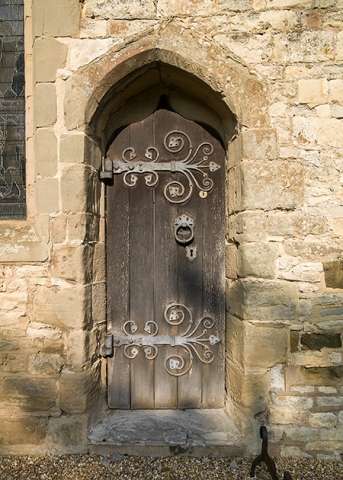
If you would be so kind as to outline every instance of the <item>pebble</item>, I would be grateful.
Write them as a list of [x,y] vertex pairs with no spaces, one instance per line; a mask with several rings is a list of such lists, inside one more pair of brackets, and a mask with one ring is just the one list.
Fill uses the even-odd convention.
[[[199,480],[252,480],[249,475],[251,466],[252,458],[215,458],[205,457],[201,458],[183,457],[138,457],[115,454],[111,456],[81,455],[47,456],[0,456],[0,480],[112,480],[116,479],[125,480],[186,480],[190,479]],[[343,463],[339,461],[328,461],[309,458],[275,458],[279,478],[282,479],[284,470],[289,470],[293,480],[343,480]],[[270,480],[271,478],[264,464],[257,466],[255,480]]]

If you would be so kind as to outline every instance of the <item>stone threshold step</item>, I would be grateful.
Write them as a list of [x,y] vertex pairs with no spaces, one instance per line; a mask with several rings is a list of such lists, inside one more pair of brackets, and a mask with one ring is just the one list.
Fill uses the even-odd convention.
[[108,412],[104,418],[93,427],[89,435],[89,453],[106,455],[116,453],[132,455],[151,456],[164,456],[177,455],[222,457],[227,456],[242,456],[244,452],[242,437],[236,426],[223,409],[190,410],[115,410]]

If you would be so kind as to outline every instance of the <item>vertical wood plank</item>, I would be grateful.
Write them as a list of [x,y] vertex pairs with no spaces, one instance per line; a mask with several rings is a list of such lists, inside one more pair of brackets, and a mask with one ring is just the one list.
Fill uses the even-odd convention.
[[[139,176],[136,187],[130,188],[130,311],[130,320],[134,321],[138,328],[136,333],[147,334],[144,330],[147,321],[153,320],[154,316],[154,203],[155,190],[146,185],[143,177]],[[143,348],[139,348],[138,356],[131,360],[131,409],[154,408],[154,360],[148,360],[145,356]],[[149,117],[145,121],[130,125],[130,146],[134,148],[137,154],[136,160],[146,161],[144,155],[147,147],[153,144],[153,118]]]
[[208,408],[220,408],[224,406],[225,393],[224,389],[225,381],[225,256],[225,196],[225,154],[223,148],[217,140],[211,139],[216,151],[210,157],[222,167],[211,175],[214,182],[214,187],[212,191],[204,201],[207,202],[203,209],[204,215],[204,224],[203,237],[205,246],[203,261],[203,291],[204,315],[210,315],[216,321],[210,333],[218,337],[220,342],[210,347],[214,355],[214,359],[212,363],[203,366],[202,385],[203,404]]
[[[106,224],[107,252],[107,312],[108,332],[123,334],[123,324],[129,317],[129,198],[129,189],[124,186],[122,177],[115,176],[113,186],[108,186],[106,190],[106,210],[107,220]],[[115,349],[113,357],[108,359],[108,402],[110,408],[116,408],[129,409],[131,404],[130,387],[130,362],[123,354],[123,349]],[[111,158],[120,157],[123,150],[127,147],[129,140],[129,133],[127,129],[120,133],[108,154]]]
[[[178,276],[177,259],[178,251],[173,232],[173,222],[177,209],[165,199],[163,191],[166,184],[170,179],[170,173],[161,173],[159,183],[156,189],[156,211],[155,228],[156,232],[155,253],[155,310],[156,320],[159,325],[159,335],[169,335],[177,333],[177,329],[169,325],[164,319],[164,312],[167,306],[177,301]],[[164,366],[164,362],[167,356],[174,353],[174,348],[166,346],[161,346],[154,365],[155,383],[155,408],[177,408],[177,378],[167,373]],[[154,114],[155,124],[155,146],[160,152],[164,152],[163,140],[170,126],[170,112],[163,110],[159,110]]]

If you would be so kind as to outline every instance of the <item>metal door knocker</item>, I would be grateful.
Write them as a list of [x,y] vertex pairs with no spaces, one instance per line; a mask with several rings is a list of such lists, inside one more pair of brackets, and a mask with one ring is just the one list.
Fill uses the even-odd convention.
[[194,238],[194,219],[188,215],[184,214],[176,218],[174,222],[174,235],[177,242],[182,245],[186,245],[192,242]]

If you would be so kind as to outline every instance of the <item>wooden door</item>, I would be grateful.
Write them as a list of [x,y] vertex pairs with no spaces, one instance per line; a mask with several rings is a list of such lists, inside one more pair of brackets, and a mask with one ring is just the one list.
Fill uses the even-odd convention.
[[222,145],[205,128],[168,110],[159,109],[144,121],[132,124],[121,131],[110,145],[101,178],[113,178],[113,184],[107,187],[107,257],[108,333],[106,340],[108,351],[108,407],[125,409],[202,408],[217,408],[223,406],[224,398],[224,231],[225,155]]

